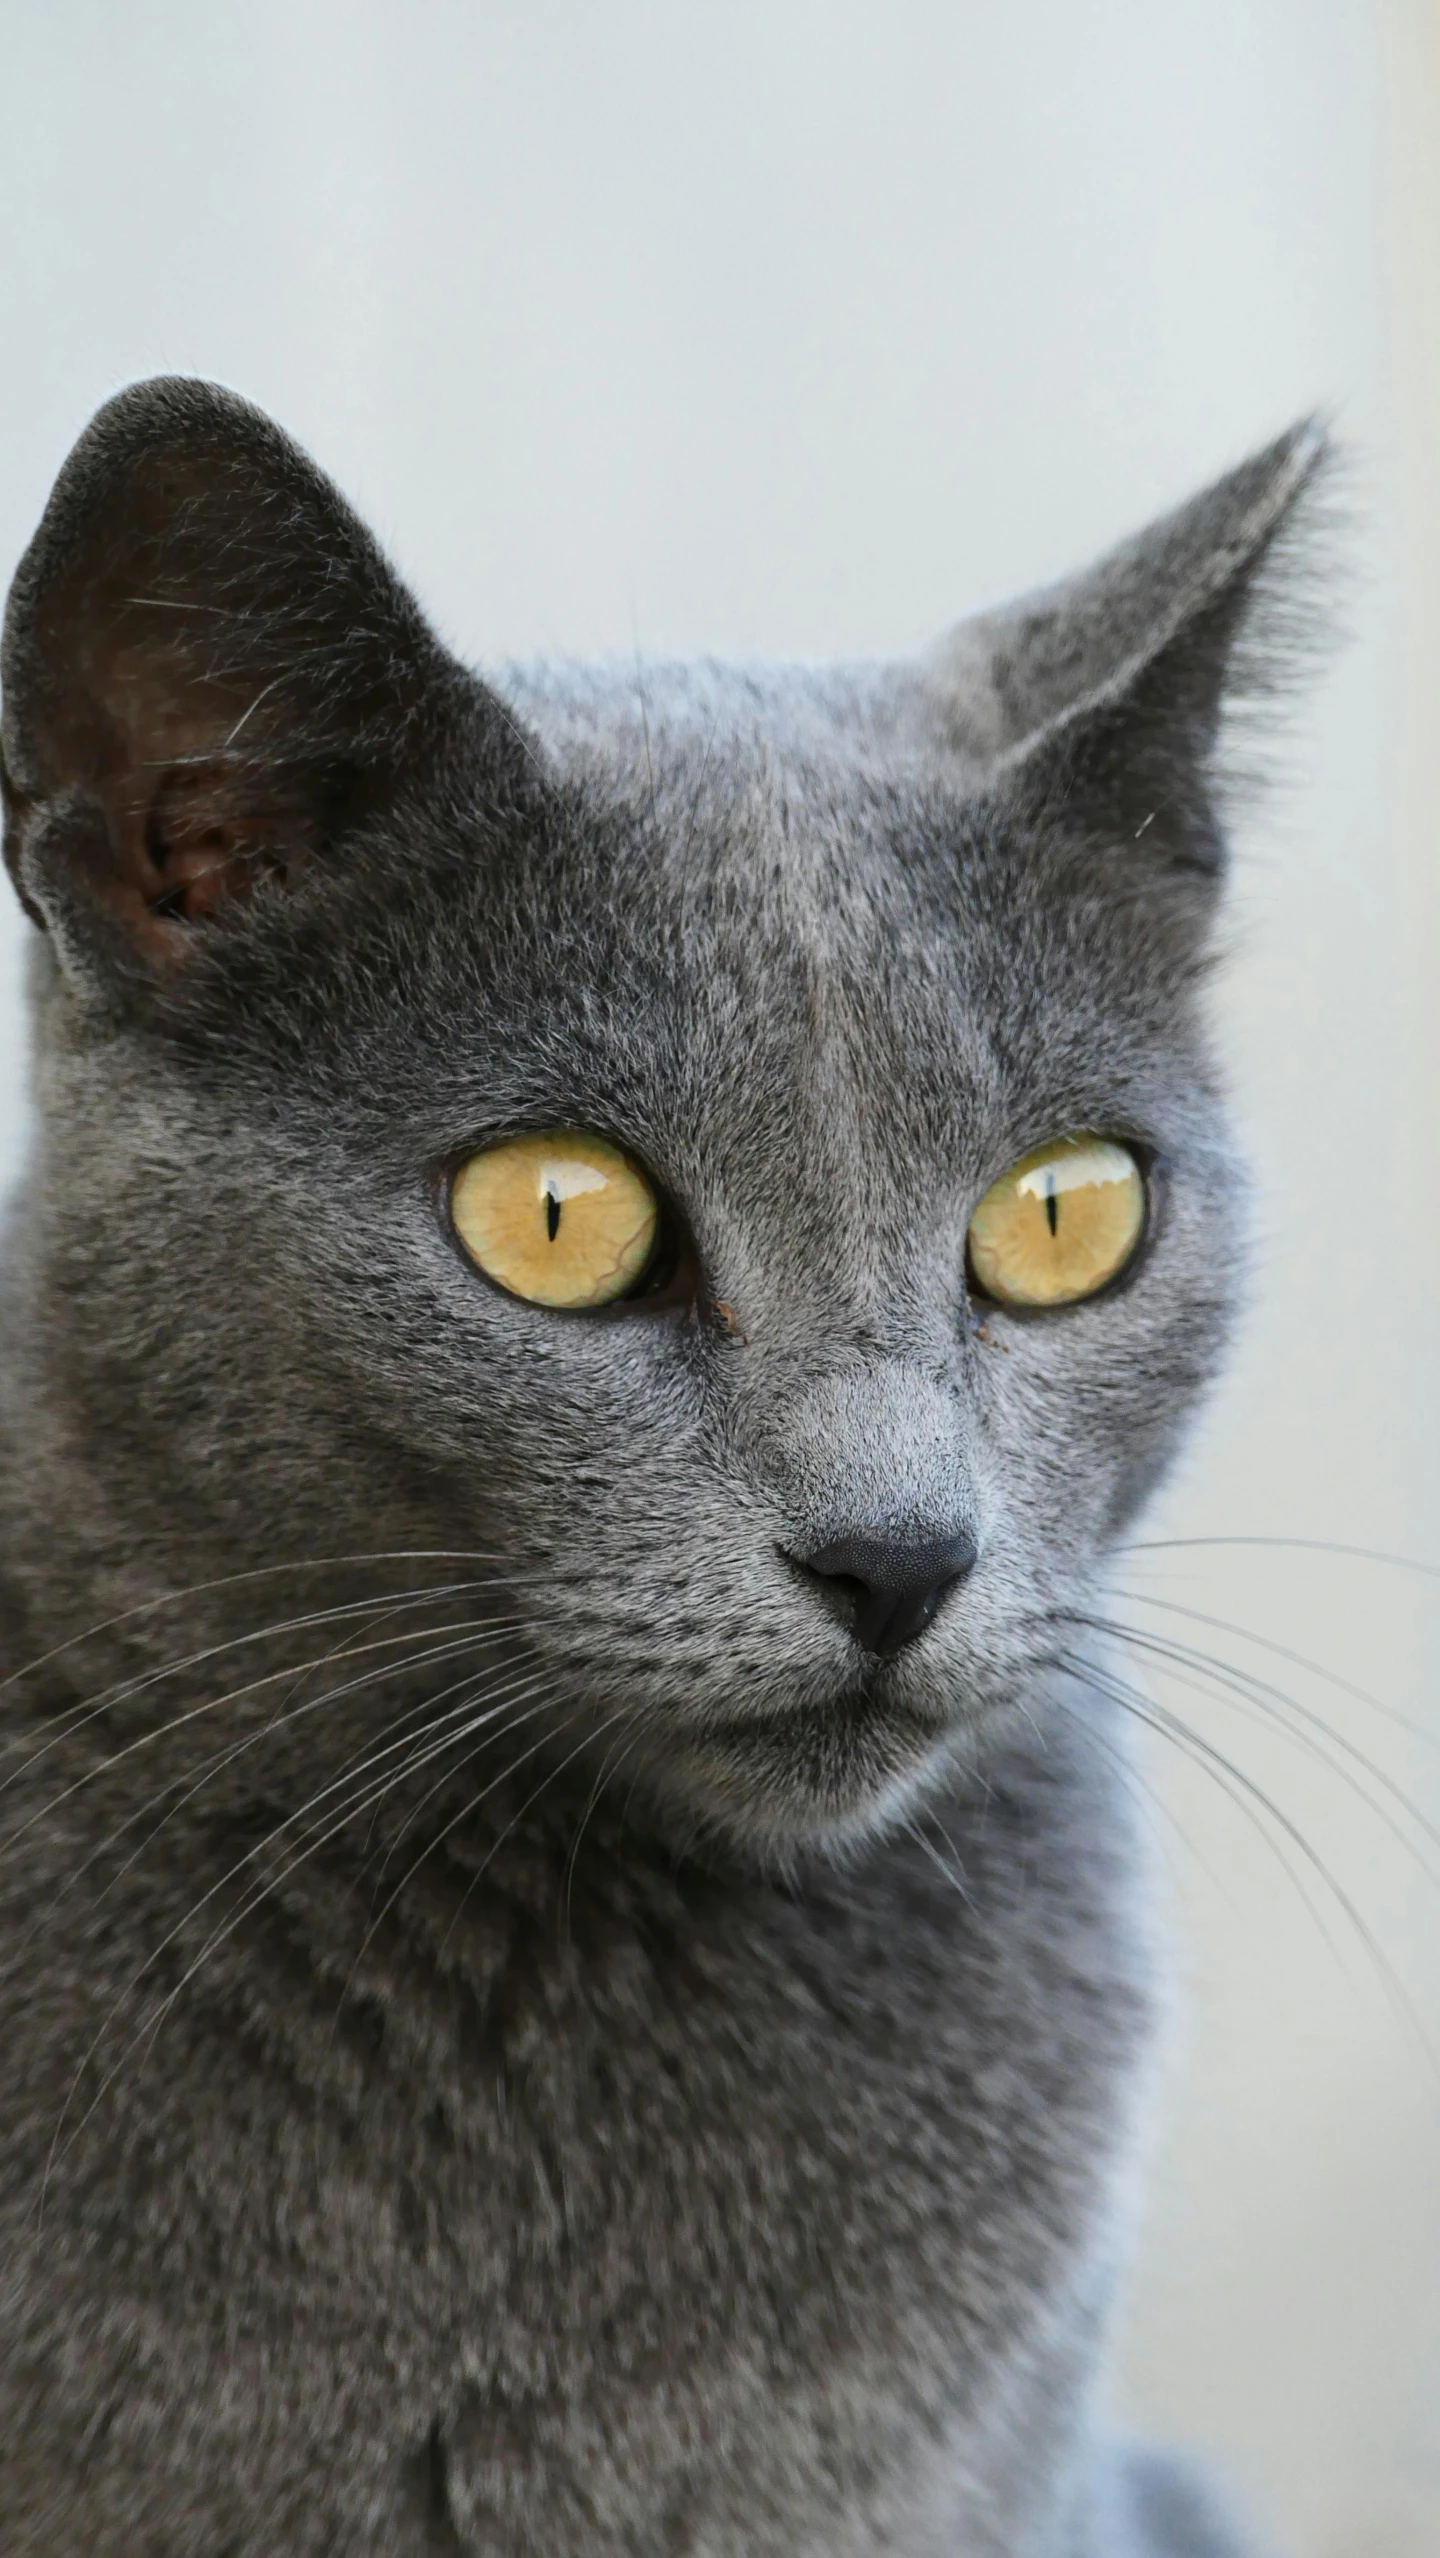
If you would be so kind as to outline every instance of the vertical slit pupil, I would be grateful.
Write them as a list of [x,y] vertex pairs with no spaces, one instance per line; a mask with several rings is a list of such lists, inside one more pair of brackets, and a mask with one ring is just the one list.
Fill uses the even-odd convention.
[[1045,1212],[1050,1233],[1052,1238],[1056,1236],[1058,1225],[1058,1193],[1053,1172],[1047,1172],[1046,1181]]
[[545,1207],[548,1238],[553,1243],[557,1235],[561,1217],[561,1203],[553,1188],[547,1188]]

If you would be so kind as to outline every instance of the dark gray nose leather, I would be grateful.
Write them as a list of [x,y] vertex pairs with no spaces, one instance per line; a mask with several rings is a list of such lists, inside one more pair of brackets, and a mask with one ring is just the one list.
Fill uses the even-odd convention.
[[967,1532],[947,1539],[920,1542],[860,1536],[835,1540],[800,1559],[805,1570],[843,1594],[851,1606],[851,1630],[862,1646],[881,1657],[891,1656],[926,1629],[947,1592],[971,1572],[977,1558],[977,1544]]

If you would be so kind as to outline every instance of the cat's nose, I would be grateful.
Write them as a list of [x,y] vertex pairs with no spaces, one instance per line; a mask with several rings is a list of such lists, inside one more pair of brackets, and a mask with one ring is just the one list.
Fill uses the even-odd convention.
[[949,1538],[925,1541],[859,1536],[835,1540],[805,1556],[791,1558],[843,1600],[855,1639],[877,1656],[890,1657],[927,1628],[946,1594],[974,1568],[979,1549],[968,1531]]

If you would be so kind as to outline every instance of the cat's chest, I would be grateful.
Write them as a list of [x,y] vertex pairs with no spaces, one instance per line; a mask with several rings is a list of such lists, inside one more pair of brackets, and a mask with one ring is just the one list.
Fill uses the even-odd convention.
[[341,1955],[271,2003],[264,2040],[296,2095],[278,2099],[310,2122],[306,2143],[280,2138],[291,2230],[308,2220],[310,2248],[373,2262],[378,2293],[421,2301],[432,2334],[442,2299],[458,2345],[503,2297],[510,2335],[585,2337],[602,2320],[622,2358],[651,2340],[766,2333],[789,2354],[807,2317],[869,2349],[923,2309],[969,2320],[988,2293],[1033,2279],[1104,2152],[1144,2003],[1113,1866],[1038,1837],[1030,1811],[967,1845],[965,1868],[905,1850],[860,1875],[786,1892],[735,1879],[594,1867],[566,1875],[564,1898],[507,1896],[505,1883],[445,1888],[363,1943],[341,1981]]
[[[956,2429],[978,2429],[965,2461],[983,2468],[989,2399],[1013,2371],[1042,2362],[1086,2283],[1107,2201],[1141,1999],[1120,1909],[1075,1869],[1006,1871],[1019,1837],[972,1856],[969,1901],[924,1862],[802,1897],[708,1891],[639,1926],[576,1892],[568,1938],[513,1944],[485,1999],[451,1990],[424,2033],[395,1976],[393,2026],[373,2050],[354,2141],[334,2148],[312,2188],[312,2244],[367,2276],[391,2366],[427,2367],[450,2508],[484,2547],[489,2504],[518,2462],[533,2497],[555,2496],[554,2547],[603,2545],[565,2517],[574,2474],[612,2484],[618,2511],[643,2473],[647,2518],[629,2517],[623,2546],[681,2548],[690,2499],[711,2518],[736,2499],[738,2546],[766,2548],[761,2511],[818,2511],[838,2492],[858,2549],[925,2546],[918,2518],[954,2468]],[[353,2275],[311,2306],[337,2352],[353,2298]],[[807,2545],[777,2518],[775,2547]]]
[[[972,1838],[955,1822],[943,1871],[917,1850],[798,1891],[596,1861],[569,1874],[563,1899],[525,1883],[502,1853],[485,1876],[458,1868],[380,1924],[324,1871],[273,1896],[212,1946],[145,2050],[140,2006],[109,2076],[54,2143],[43,2252],[33,2258],[34,2351],[78,2316],[94,2337],[148,2332],[171,2396],[205,2405],[247,2466],[323,2457],[369,2512],[410,2495],[420,2460],[464,2547],[483,2547],[518,2478],[555,2551],[805,2548],[799,2517],[845,2509],[856,2536],[827,2523],[826,2551],[926,2547],[904,2519],[1005,2374],[1032,2357],[1094,2253],[1143,2005],[1116,1858],[1095,1846],[1094,1804],[1061,1801],[1048,1777],[1036,1798],[995,1803]],[[134,1960],[118,1929],[75,2031],[79,2048]],[[75,2407],[129,2388],[125,2359],[100,2346]]]

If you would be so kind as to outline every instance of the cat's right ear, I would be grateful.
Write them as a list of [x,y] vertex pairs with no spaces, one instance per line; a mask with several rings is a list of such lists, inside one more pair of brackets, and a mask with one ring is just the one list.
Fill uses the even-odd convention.
[[178,378],[138,384],[100,411],[68,459],[11,588],[0,660],[6,860],[28,913],[53,934],[66,973],[92,993],[182,969],[219,913],[280,892],[310,867],[341,855],[346,837],[459,720],[491,732],[497,760],[515,764],[525,752],[499,705],[445,653],[364,528],[327,479],[272,422],[228,391]]

